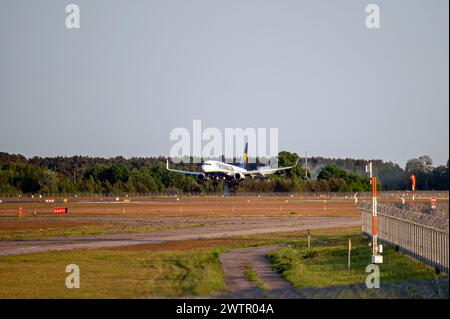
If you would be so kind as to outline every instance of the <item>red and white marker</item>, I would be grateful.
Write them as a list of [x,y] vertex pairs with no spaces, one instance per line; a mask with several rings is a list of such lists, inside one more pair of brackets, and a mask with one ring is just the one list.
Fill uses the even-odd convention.
[[434,197],[431,197],[431,209],[436,209],[436,197],[432,196]]
[[411,178],[412,192],[412,201],[414,204],[415,198],[415,191],[416,181],[416,177],[413,173],[410,177]]

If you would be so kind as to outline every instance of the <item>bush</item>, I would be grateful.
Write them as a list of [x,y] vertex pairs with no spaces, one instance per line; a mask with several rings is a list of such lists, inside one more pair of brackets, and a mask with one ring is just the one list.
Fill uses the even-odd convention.
[[300,252],[300,253],[303,259],[308,259],[313,258],[318,256],[319,254],[318,250],[312,249],[306,249]]

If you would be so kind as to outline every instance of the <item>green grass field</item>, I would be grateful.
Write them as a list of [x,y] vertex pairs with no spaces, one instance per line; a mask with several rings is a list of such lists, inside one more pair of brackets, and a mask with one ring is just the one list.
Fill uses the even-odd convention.
[[[218,258],[218,252],[213,249],[206,251],[159,253],[147,253],[128,251],[94,250],[85,250],[47,253],[0,258],[0,298],[136,298],[154,296],[202,295],[225,288]],[[73,263],[80,267],[80,289],[68,289],[65,284],[66,276],[65,270],[67,265]]]
[[172,226],[167,225],[165,226],[142,226],[113,224],[105,224],[87,225],[72,227],[52,227],[40,229],[10,230],[0,230],[0,240],[20,240],[40,238],[46,238],[64,236],[83,236],[98,235],[120,233],[133,233],[155,231],[167,230],[183,228],[199,227],[205,225],[198,223],[180,223]]
[[243,263],[242,266],[245,272],[245,274],[250,281],[255,284],[257,288],[262,289],[269,289],[269,287],[263,282],[261,280],[258,275],[253,269],[252,265],[249,263]]
[[[321,236],[312,242],[312,247],[307,249],[303,243],[288,247],[284,247],[269,255],[272,267],[278,270],[284,278],[297,288],[313,288],[337,285],[347,285],[364,283],[368,274],[365,270],[371,259],[371,251],[368,246],[369,240],[357,234],[350,234],[346,236]],[[433,270],[386,246],[383,253],[384,263],[379,265],[380,273],[380,282],[396,282],[405,280],[433,279],[438,277]],[[352,239],[351,266],[348,270],[348,238]]]
[[[366,276],[364,269],[370,259],[370,250],[367,246],[368,241],[360,236],[358,229],[354,229],[318,230],[312,232],[313,236],[312,245],[319,255],[305,260],[302,256],[306,242],[306,232],[298,232],[265,234],[237,237],[235,241],[228,239],[202,240],[187,242],[160,244],[158,250],[154,250],[155,245],[139,245],[130,249],[100,249],[53,252],[14,256],[0,257],[0,298],[129,298],[205,296],[225,290],[224,275],[221,270],[219,255],[233,248],[291,242],[294,247],[281,249],[271,256],[276,268],[285,267],[282,274],[297,287],[322,287],[327,285],[363,282]],[[381,267],[381,280],[430,279],[435,277],[434,272],[399,253],[386,249],[385,262]],[[67,274],[65,270],[68,264],[77,264],[80,268],[80,289],[68,289],[65,284]],[[354,246],[351,271],[347,271],[346,242],[351,236]],[[247,276],[252,280],[259,281],[249,266]]]

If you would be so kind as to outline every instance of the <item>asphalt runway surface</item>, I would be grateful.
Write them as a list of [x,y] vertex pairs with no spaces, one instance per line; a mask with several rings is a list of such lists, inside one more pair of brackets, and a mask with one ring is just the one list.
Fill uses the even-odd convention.
[[331,228],[353,227],[361,225],[361,217],[314,217],[282,216],[278,217],[262,216],[258,217],[223,217],[207,224],[208,218],[186,217],[181,218],[186,223],[195,223],[201,220],[206,222],[204,226],[132,233],[119,233],[99,235],[79,236],[63,236],[33,239],[5,240],[0,241],[0,256],[5,256],[56,251],[63,251],[75,249],[91,249],[108,248],[142,244],[152,244],[184,240],[206,239],[268,233],[282,232]]

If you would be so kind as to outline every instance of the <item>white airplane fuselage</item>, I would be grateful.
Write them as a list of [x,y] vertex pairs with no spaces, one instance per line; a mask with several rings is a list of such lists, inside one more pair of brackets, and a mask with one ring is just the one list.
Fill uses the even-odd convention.
[[247,170],[241,167],[217,161],[212,160],[208,160],[203,163],[201,167],[203,173],[209,176],[220,177],[226,178],[232,176],[237,175],[236,177],[242,174],[242,178],[244,178],[244,174],[247,173]]

